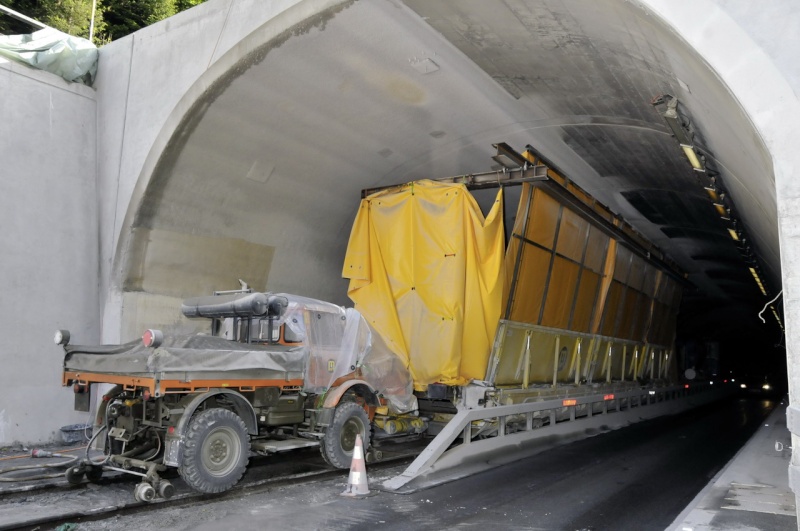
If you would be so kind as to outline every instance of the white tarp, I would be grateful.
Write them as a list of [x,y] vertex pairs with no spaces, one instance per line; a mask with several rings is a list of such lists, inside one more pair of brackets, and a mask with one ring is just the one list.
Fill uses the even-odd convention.
[[96,74],[98,54],[96,46],[86,39],[72,36],[52,28],[44,28],[31,34],[0,36],[0,55],[15,61],[29,65],[58,75],[70,82],[81,82],[90,86]]
[[288,294],[277,294],[290,300],[282,321],[297,335],[306,338],[304,342],[309,354],[304,382],[304,390],[311,393],[324,394],[331,388],[336,380],[355,372],[385,398],[393,413],[404,413],[417,410],[417,401],[413,391],[413,381],[407,366],[401,358],[391,351],[362,315],[353,308],[345,308],[326,302]]

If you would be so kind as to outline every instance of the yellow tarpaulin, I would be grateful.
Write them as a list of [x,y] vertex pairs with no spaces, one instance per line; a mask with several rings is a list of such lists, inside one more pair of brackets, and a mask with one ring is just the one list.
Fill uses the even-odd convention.
[[463,185],[438,183],[424,180],[374,194],[362,200],[351,234],[342,275],[350,280],[348,294],[361,312],[396,353],[407,360],[417,389],[422,391],[431,383],[438,382],[450,385],[462,385],[471,379],[483,379],[500,314],[504,279],[504,243],[502,197],[501,189],[489,214],[485,219],[475,200]]

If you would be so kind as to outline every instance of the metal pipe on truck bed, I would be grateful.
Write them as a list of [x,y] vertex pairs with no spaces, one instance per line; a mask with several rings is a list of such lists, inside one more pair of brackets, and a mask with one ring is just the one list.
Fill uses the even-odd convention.
[[182,303],[181,310],[184,316],[191,318],[197,317],[216,318],[241,317],[251,317],[269,315],[279,316],[288,304],[288,300],[284,297],[280,297],[264,293],[250,293],[248,294],[239,294],[198,297],[187,299]]

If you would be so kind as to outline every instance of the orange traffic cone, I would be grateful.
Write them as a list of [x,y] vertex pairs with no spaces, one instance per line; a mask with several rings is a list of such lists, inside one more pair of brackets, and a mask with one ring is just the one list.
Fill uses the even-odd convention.
[[357,434],[356,441],[353,450],[353,454],[347,487],[341,494],[343,496],[357,497],[369,495],[368,481],[366,471],[363,443],[360,434]]

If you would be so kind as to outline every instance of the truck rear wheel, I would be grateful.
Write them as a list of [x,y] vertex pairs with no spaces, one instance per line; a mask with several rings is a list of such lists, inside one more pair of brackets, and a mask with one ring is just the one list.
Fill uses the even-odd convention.
[[365,449],[369,446],[371,427],[367,413],[362,406],[354,402],[343,402],[337,406],[331,423],[325,431],[320,449],[325,461],[336,468],[345,469],[350,467],[357,434],[361,436]]
[[238,482],[244,473],[249,459],[249,439],[244,422],[233,412],[219,408],[212,408],[196,414],[190,421],[187,432],[185,448],[179,473],[189,486],[198,491],[205,493],[219,493],[229,489]]

